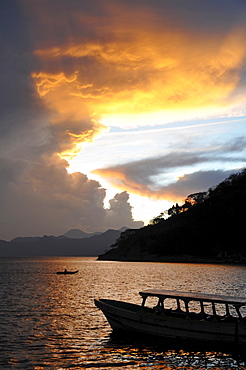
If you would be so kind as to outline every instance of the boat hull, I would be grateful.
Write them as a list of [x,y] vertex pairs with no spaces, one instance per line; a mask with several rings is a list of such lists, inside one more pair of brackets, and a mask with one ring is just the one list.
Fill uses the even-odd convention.
[[236,319],[231,322],[222,321],[215,318],[211,321],[192,317],[187,315],[167,315],[163,313],[159,314],[155,313],[149,309],[145,310],[140,306],[112,300],[101,299],[95,301],[96,306],[101,309],[113,330],[120,330],[165,338],[174,339],[206,341],[230,343],[238,345],[246,344],[246,325],[242,320],[241,322]]

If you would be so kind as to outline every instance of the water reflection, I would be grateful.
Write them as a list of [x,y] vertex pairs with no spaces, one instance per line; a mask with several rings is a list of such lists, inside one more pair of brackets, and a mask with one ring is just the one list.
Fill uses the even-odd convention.
[[155,343],[155,341],[148,341],[138,338],[135,342],[133,338],[130,341],[128,337],[123,338],[113,333],[107,343],[105,343],[104,348],[101,352],[103,359],[108,352],[116,356],[120,355],[125,362],[134,360],[136,363],[134,369],[140,366],[144,369],[171,369],[169,368],[184,369],[229,369],[234,368],[241,369],[245,369],[245,359],[237,352],[231,354],[221,351],[218,349],[215,351],[199,345],[193,344],[193,350],[188,345],[184,345],[184,343],[176,343],[172,342],[164,343]]
[[[129,263],[96,261],[90,258],[43,258],[39,259],[0,259],[0,282],[1,286],[0,297],[0,368],[5,369],[81,369],[85,368],[124,369],[166,369],[181,368],[186,370],[214,368],[218,369],[245,368],[242,359],[237,359],[228,351],[193,351],[171,346],[157,347],[155,342],[140,344],[136,341],[123,340],[111,336],[111,330],[103,315],[94,305],[94,298],[112,298],[139,304],[141,300],[138,291],[153,288],[210,293],[215,294],[246,295],[246,268],[232,266],[198,265],[151,263]],[[58,276],[55,272],[65,270],[80,270],[77,275]]]

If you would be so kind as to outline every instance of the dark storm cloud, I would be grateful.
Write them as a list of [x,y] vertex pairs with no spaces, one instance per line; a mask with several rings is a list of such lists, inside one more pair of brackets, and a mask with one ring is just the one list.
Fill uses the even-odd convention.
[[97,181],[91,180],[85,175],[81,173],[68,174],[66,170],[66,162],[56,157],[57,156],[46,158],[43,155],[43,160],[39,159],[39,163],[32,167],[24,161],[19,160],[4,160],[0,161],[0,166],[1,180],[0,184],[1,200],[1,207],[0,228],[2,238],[8,239],[15,235],[36,235],[53,234],[58,235],[70,228],[82,228],[89,231],[98,230],[105,230],[109,228],[119,229],[126,224],[130,227],[141,227],[144,223],[133,221],[132,216],[131,209],[126,192],[117,195],[111,201],[109,209],[105,209],[103,203],[105,196],[105,191]]
[[[125,189],[130,192],[156,198],[168,199],[174,201],[178,199],[182,199],[188,194],[193,192],[204,191],[220,182],[224,179],[231,173],[238,170],[222,170],[218,167],[223,163],[236,163],[246,163],[246,156],[244,152],[246,145],[246,139],[243,137],[239,137],[232,141],[199,151],[172,151],[168,154],[161,156],[134,161],[117,166],[94,170],[95,173],[105,178],[120,189]],[[219,169],[214,170],[200,170],[185,174],[181,176],[174,182],[168,181],[168,174],[178,170],[183,173],[193,166],[206,167],[212,166]],[[169,182],[169,184],[164,186],[158,185],[157,176],[162,176],[162,181]]]
[[[39,62],[34,53],[33,38],[39,35],[41,44],[49,42],[49,34],[40,35],[41,28],[35,29],[35,17],[27,17],[25,6],[30,2],[2,0],[0,4],[0,44],[1,48],[0,69],[0,195],[1,206],[0,227],[0,238],[7,239],[20,235],[61,234],[69,228],[77,227],[90,231],[99,230],[103,231],[109,228],[120,228],[125,225],[129,227],[140,227],[143,223],[134,222],[132,218],[131,209],[127,196],[116,195],[117,208],[112,205],[108,210],[104,208],[105,191],[97,181],[90,180],[83,173],[67,174],[68,163],[58,157],[56,153],[61,150],[60,136],[65,144],[64,151],[69,147],[68,136],[64,136],[69,130],[75,134],[80,134],[82,130],[71,129],[76,126],[75,121],[69,121],[66,116],[58,127],[50,124],[54,113],[52,108],[44,104],[38,93],[32,77],[32,72],[39,69]],[[84,122],[85,132],[93,128],[89,117],[85,115]],[[45,7],[49,2],[41,1],[38,6]],[[79,2],[75,2],[70,6],[75,8],[79,6]],[[89,1],[87,11],[91,12]],[[58,38],[62,41],[63,33]]]
[[185,174],[176,181],[162,188],[158,189],[161,195],[166,194],[170,199],[183,200],[189,195],[197,192],[201,192],[206,191],[224,180],[228,177],[233,173],[237,173],[239,170],[226,170],[228,171],[220,170],[201,171],[203,170],[189,174]]

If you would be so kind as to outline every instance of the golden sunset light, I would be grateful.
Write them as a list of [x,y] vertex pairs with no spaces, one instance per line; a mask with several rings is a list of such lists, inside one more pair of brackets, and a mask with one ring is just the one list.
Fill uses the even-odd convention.
[[[46,97],[47,104],[62,112],[70,109],[72,117],[76,111],[79,118],[80,104],[85,105],[91,114],[115,126],[121,125],[124,129],[124,119],[130,126],[148,124],[152,113],[155,125],[184,119],[224,115],[224,106],[228,109],[236,104],[242,105],[242,96],[232,97],[240,79],[240,74],[246,51],[243,32],[232,30],[226,37],[218,35],[212,42],[203,35],[186,34],[182,29],[173,34],[162,26],[154,33],[153,29],[148,30],[136,29],[132,39],[123,41],[115,29],[111,31],[115,37],[115,41],[108,43],[104,40],[97,44],[95,42],[85,43],[81,40],[79,44],[34,51],[48,71],[34,72],[32,75],[35,81],[39,94]],[[71,70],[67,70],[68,78],[61,69],[64,57],[70,61]],[[94,66],[93,72],[85,73],[85,61],[87,57]],[[49,71],[55,66],[59,70],[53,74]],[[63,99],[70,101],[65,109]],[[130,116],[132,123],[128,120]]]
[[[39,219],[31,205],[34,199],[32,193],[41,194],[45,186],[34,167],[39,166],[41,173],[47,173],[46,165],[53,169],[54,183],[58,175],[60,185],[56,190],[56,196],[64,213],[63,222],[59,219],[53,227],[59,233],[68,224],[86,230],[105,229],[114,219],[115,227],[121,227],[110,207],[110,196],[117,197],[118,192],[127,192],[128,196],[119,199],[127,204],[128,209],[124,223],[129,227],[145,224],[168,204],[182,201],[190,193],[204,190],[225,178],[230,173],[244,166],[245,106],[245,64],[246,50],[245,7],[228,0],[223,9],[216,3],[197,3],[177,0],[164,3],[157,1],[101,1],[93,2],[72,0],[70,4],[65,0],[58,4],[56,0],[38,1],[22,0],[19,11],[18,49],[12,41],[6,44],[5,51],[7,56],[3,84],[5,91],[16,92],[5,96],[3,115],[7,138],[2,147],[12,170],[9,178],[13,178],[26,195],[26,210],[28,219]],[[15,188],[9,186],[9,204],[22,203],[15,192]],[[89,189],[81,193],[73,181],[79,182]],[[68,203],[67,199],[77,200],[76,212]],[[2,221],[7,234],[11,234],[11,228],[7,221]],[[20,231],[23,226],[17,212],[15,218]],[[83,206],[79,212],[79,204],[90,204],[90,211]],[[42,228],[52,228],[48,220]],[[142,215],[143,216],[136,220],[131,215]],[[141,205],[141,198],[145,204],[144,211]],[[25,27],[20,23],[26,18]]]
[[[110,11],[115,13],[119,23],[107,24],[105,36],[109,34],[109,40],[105,37],[85,41],[83,37],[71,38],[61,46],[54,46],[35,50],[35,55],[39,58],[43,70],[31,73],[38,92],[48,107],[54,111],[54,117],[51,122],[55,128],[60,146],[59,156],[69,161],[75,158],[83,149],[83,142],[92,142],[96,136],[104,133],[109,127],[119,127],[123,129],[161,125],[175,122],[226,116],[234,111],[236,106],[241,107],[243,103],[243,94],[235,94],[240,77],[246,50],[244,39],[245,32],[242,26],[234,26],[226,35],[214,33],[212,41],[209,34],[203,32],[193,33],[184,27],[175,27],[167,22],[161,22],[161,17],[156,13],[153,18],[148,18],[148,10],[141,12],[142,20],[138,18],[138,27],[134,26],[137,15],[129,19],[125,17],[126,9],[121,13],[122,8],[113,7]],[[146,188],[143,184],[129,181],[124,174],[117,171],[90,169],[99,175],[110,177],[112,185],[118,189],[158,199],[179,200],[179,195],[171,191],[157,192],[151,187]],[[94,31],[100,35],[102,23],[94,24]],[[79,20],[84,23],[83,14]],[[69,120],[69,128],[65,127]],[[64,65],[66,59],[68,66]]]
[[246,369],[246,250],[244,238],[246,197],[246,0],[0,0],[0,282],[1,286],[0,333],[0,369],[114,369],[149,370]]

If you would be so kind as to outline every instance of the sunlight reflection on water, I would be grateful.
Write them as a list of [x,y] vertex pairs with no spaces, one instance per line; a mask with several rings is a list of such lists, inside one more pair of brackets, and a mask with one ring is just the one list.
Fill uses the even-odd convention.
[[[246,268],[233,266],[188,264],[142,263],[110,262],[96,261],[92,258],[51,258],[27,259],[1,259],[0,264],[1,303],[0,312],[0,367],[4,369],[65,369],[69,368],[78,369],[89,368],[111,369],[185,369],[245,369],[243,361],[239,362],[228,354],[217,352],[187,352],[181,349],[167,348],[157,348],[154,343],[146,345],[117,339],[111,336],[111,330],[102,314],[94,305],[94,298],[110,298],[140,303],[139,291],[148,288],[159,288],[184,291],[225,294],[242,296],[246,294]],[[70,270],[80,270],[77,275],[57,276],[55,272],[65,269]]]

